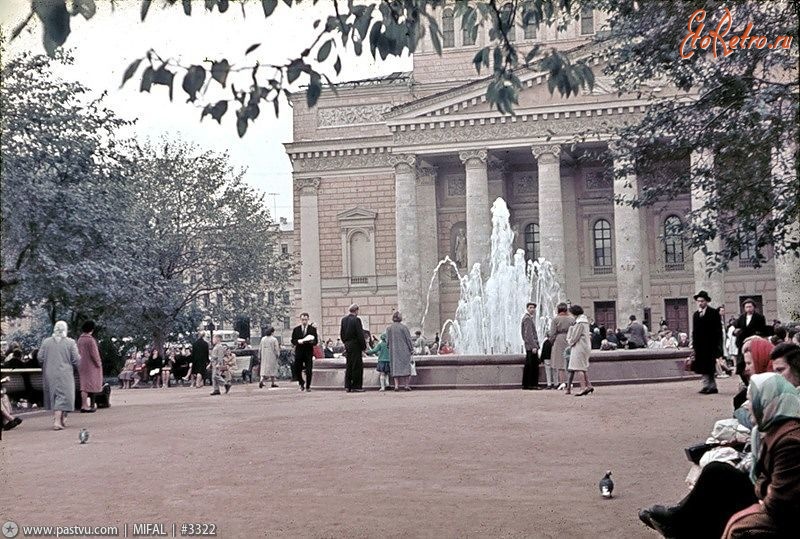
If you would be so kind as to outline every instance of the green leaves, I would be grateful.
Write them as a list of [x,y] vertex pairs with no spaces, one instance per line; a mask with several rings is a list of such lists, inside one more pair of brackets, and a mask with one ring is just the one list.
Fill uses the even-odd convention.
[[151,87],[153,83],[154,72],[155,72],[152,66],[148,66],[143,72],[141,81],[140,86],[140,92],[146,91],[149,92]]
[[183,79],[182,86],[183,90],[189,95],[187,102],[194,102],[196,99],[197,93],[202,87],[205,81],[206,75],[206,71],[202,66],[194,65],[188,69],[186,74]]
[[321,77],[317,74],[312,72],[311,77],[306,93],[306,98],[308,107],[311,108],[315,106],[321,94],[322,90]]
[[140,15],[141,21],[144,21],[147,15],[152,2],[152,0],[142,0],[141,6],[140,9]]
[[319,49],[317,55],[317,61],[321,63],[325,61],[328,57],[331,51],[333,43],[333,40],[327,40]]
[[163,85],[169,87],[169,97],[172,102],[173,96],[173,89],[174,73],[167,69],[165,65],[163,65],[153,72],[152,79],[152,83],[158,85]]
[[259,47],[260,47],[261,43],[255,43],[247,48],[245,52],[245,55],[249,54],[255,50]]
[[73,0],[73,15],[81,14],[86,20],[90,19],[95,15],[96,11],[96,6],[94,0]]
[[207,115],[209,115],[220,124],[222,118],[228,109],[228,104],[226,100],[222,100],[212,105],[205,106],[201,115],[201,121]]
[[133,61],[126,69],[123,75],[122,81],[120,85],[120,88],[134,75],[140,64],[143,58],[140,58]]
[[225,87],[228,74],[230,70],[230,65],[226,58],[212,63],[211,74],[212,78],[218,82],[222,87]]
[[278,0],[261,0],[262,6],[264,13],[265,18],[271,16],[277,6]]
[[32,0],[31,4],[33,12],[37,15],[43,25],[43,44],[48,56],[53,57],[57,48],[64,44],[71,31],[70,26],[70,16],[65,4],[65,0]]

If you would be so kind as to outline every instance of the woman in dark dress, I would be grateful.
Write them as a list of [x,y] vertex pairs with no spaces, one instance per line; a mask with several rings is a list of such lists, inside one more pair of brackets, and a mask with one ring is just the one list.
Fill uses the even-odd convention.
[[159,353],[157,348],[154,348],[151,352],[146,364],[147,371],[152,380],[152,387],[156,388],[160,387],[161,377],[161,371],[164,365],[164,359]]

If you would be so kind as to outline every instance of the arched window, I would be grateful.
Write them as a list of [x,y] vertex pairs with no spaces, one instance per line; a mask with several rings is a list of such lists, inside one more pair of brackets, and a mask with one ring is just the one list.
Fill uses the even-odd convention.
[[665,269],[668,271],[680,271],[684,269],[684,248],[682,232],[682,221],[677,215],[669,215],[664,222],[664,239]]
[[526,226],[524,231],[525,251],[526,260],[535,260],[539,258],[540,254],[540,244],[539,225],[536,223],[531,223]]
[[362,232],[355,232],[350,238],[350,277],[369,276],[371,272],[370,264],[371,252],[368,237]]
[[594,263],[595,268],[606,268],[610,269],[612,266],[612,240],[611,227],[608,221],[604,219],[600,219],[594,223],[593,229]]
[[443,48],[454,48],[455,42],[454,15],[453,10],[448,8],[444,10],[442,18],[442,26],[443,40],[442,44]]
[[475,45],[476,39],[475,27],[476,13],[474,8],[469,7],[465,12],[462,18],[462,44],[465,46]]
[[510,2],[503,5],[500,11],[500,20],[502,28],[506,29],[506,34],[510,42],[515,41],[515,22],[513,18],[514,12],[514,6]]

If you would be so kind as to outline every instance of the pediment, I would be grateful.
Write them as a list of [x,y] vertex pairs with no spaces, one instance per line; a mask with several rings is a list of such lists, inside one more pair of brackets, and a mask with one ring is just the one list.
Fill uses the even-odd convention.
[[374,221],[377,216],[377,212],[359,207],[355,207],[353,208],[337,214],[337,218],[339,222],[370,221]]
[[[595,83],[591,91],[587,89],[569,97],[562,97],[558,92],[550,93],[547,82],[549,74],[537,63],[527,70],[518,73],[522,86],[519,95],[519,102],[514,108],[516,115],[525,112],[545,112],[554,113],[591,108],[603,108],[632,105],[634,101],[644,103],[644,100],[633,94],[619,96],[614,88],[612,78],[602,74],[606,63],[594,58],[592,68],[596,76]],[[395,108],[385,114],[385,118],[390,128],[421,122],[454,121],[469,121],[480,118],[504,116],[491,107],[486,97],[486,91],[490,78],[487,77],[458,86],[445,91],[410,102]],[[569,55],[575,61],[590,54],[589,46],[575,48]],[[655,84],[645,84],[643,90],[658,90]]]

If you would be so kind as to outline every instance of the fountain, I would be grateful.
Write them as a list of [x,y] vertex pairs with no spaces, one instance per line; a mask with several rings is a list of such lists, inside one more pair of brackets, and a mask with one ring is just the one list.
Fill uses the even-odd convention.
[[536,303],[537,334],[543,339],[550,325],[557,303],[564,300],[551,263],[542,258],[525,262],[524,252],[520,249],[513,251],[514,234],[510,225],[510,213],[504,200],[498,197],[492,207],[492,229],[488,279],[484,282],[480,266],[477,262],[466,275],[461,275],[456,264],[448,257],[442,260],[434,270],[430,281],[422,326],[429,309],[431,291],[436,284],[440,268],[444,265],[453,266],[460,284],[460,298],[454,319],[446,321],[441,330],[442,338],[450,332],[456,354],[468,355],[489,354],[519,354],[524,352],[520,329],[520,322],[528,301]]
[[[513,250],[514,233],[510,226],[510,214],[504,199],[498,198],[492,206],[492,229],[488,276],[484,279],[480,264],[476,264],[463,276],[459,271],[458,265],[447,256],[437,264],[430,279],[425,310],[419,327],[423,327],[429,310],[431,292],[438,283],[439,272],[444,267],[452,267],[459,281],[460,298],[453,318],[446,320],[441,330],[441,340],[451,340],[455,354],[422,356],[416,358],[417,374],[412,383],[417,387],[432,388],[519,388],[525,356],[520,327],[521,319],[528,302],[537,303],[536,326],[540,342],[544,341],[557,305],[565,299],[551,263],[543,258],[526,262],[522,250]],[[644,350],[592,352],[592,379],[595,384],[680,380],[693,377],[682,368],[689,349]],[[315,360],[314,385],[321,389],[340,389],[344,383],[344,358]],[[375,358],[366,357],[364,361],[364,387],[378,387]]]

